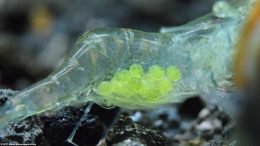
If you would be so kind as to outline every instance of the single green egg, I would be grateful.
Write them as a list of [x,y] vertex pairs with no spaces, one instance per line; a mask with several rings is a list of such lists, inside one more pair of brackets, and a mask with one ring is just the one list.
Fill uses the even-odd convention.
[[169,66],[168,68],[167,66],[166,73],[168,78],[172,81],[177,81],[181,79],[181,73],[179,69],[177,67],[173,66]]
[[163,78],[165,76],[165,72],[163,68],[157,65],[154,65],[150,67],[147,75],[149,76],[150,80],[154,80]]
[[130,75],[128,70],[123,69],[123,70],[118,71],[114,76],[112,79],[114,81],[122,82],[126,82],[130,79]]
[[130,66],[129,69],[129,74],[133,77],[142,77],[144,73],[144,71],[141,65],[139,64],[134,64]]
[[102,81],[104,82],[101,82],[97,89],[99,94],[103,96],[108,96],[112,93],[111,86],[112,88],[111,83],[112,82],[107,81]]
[[134,78],[132,78],[128,81],[126,85],[127,85],[128,88],[132,91],[136,93],[138,93],[138,90],[140,90],[142,86],[142,82],[140,78],[132,77]]
[[164,79],[158,80],[157,85],[157,87],[161,95],[164,95],[170,92],[171,90],[172,92],[173,86],[173,82],[167,78],[162,78]]

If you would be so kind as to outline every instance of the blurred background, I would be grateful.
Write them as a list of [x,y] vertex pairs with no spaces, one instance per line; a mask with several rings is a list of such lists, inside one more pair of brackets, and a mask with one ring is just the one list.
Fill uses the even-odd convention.
[[55,69],[62,61],[66,55],[72,48],[78,37],[85,32],[96,28],[107,27],[119,27],[136,29],[151,32],[158,32],[162,26],[175,26],[183,24],[200,16],[210,12],[213,4],[216,0],[105,0],[101,1],[93,0],[79,0],[75,1],[63,0],[46,0],[42,1],[28,0],[0,0],[0,88],[9,88],[17,90],[22,89],[35,82],[45,77]]

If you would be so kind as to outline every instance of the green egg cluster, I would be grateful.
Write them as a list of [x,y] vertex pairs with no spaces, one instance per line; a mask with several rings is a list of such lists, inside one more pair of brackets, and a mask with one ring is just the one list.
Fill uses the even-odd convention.
[[170,66],[166,68],[161,67],[157,65],[152,66],[145,72],[143,68],[140,64],[132,64],[128,70],[122,70],[118,71],[110,81],[105,81],[101,82],[97,89],[97,93],[105,97],[110,98],[110,97],[119,99],[121,98],[125,100],[126,98],[131,100],[131,97],[138,97],[139,99],[150,100],[154,100],[159,98],[167,94],[173,90],[175,82],[181,79],[181,73],[178,68],[174,66]]

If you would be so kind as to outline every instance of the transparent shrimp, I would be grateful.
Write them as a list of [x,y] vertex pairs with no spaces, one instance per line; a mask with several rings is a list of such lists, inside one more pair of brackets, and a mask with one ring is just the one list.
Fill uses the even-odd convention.
[[[118,106],[131,109],[153,107],[164,103],[175,102],[187,97],[198,94],[202,91],[207,91],[212,88],[227,88],[233,84],[229,79],[232,78],[232,60],[238,31],[243,22],[241,16],[229,18],[219,18],[210,16],[205,19],[186,25],[180,27],[176,27],[173,31],[162,33],[149,33],[127,29],[99,29],[83,34],[76,43],[75,47],[61,66],[53,73],[43,80],[23,90],[12,97],[8,101],[4,106],[0,107],[0,128],[3,128],[9,122],[16,119],[22,118],[73,103],[80,103],[93,102],[107,107],[112,106]],[[109,98],[98,93],[97,89],[103,81],[110,81],[117,72],[124,69],[128,69],[132,64],[140,64],[146,72],[152,66],[156,65],[165,68],[169,66],[176,66],[181,73],[181,79],[176,82],[172,91],[161,97],[151,100],[141,97],[137,94],[130,97],[121,97]]]

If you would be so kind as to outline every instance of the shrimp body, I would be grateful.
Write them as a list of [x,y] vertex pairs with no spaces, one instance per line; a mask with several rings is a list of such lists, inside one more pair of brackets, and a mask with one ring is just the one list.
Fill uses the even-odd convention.
[[[0,108],[0,128],[6,126],[8,122],[20,118],[22,118],[73,103],[83,103],[91,101],[104,106],[118,106],[130,109],[152,107],[162,104],[171,102],[175,102],[195,94],[199,94],[201,90],[206,91],[211,88],[225,88],[233,83],[227,79],[232,77],[232,57],[234,53],[237,34],[242,22],[241,17],[227,18],[215,18],[209,17],[208,20],[204,20],[180,27],[176,27],[174,31],[163,33],[149,33],[128,29],[100,29],[85,33],[78,40],[74,48],[61,66],[53,73],[43,80],[21,91],[8,100],[6,104]],[[103,81],[111,81],[117,73],[129,68],[132,64],[139,64],[144,70],[144,72],[148,72],[151,67],[156,65],[164,69],[170,66],[175,66],[181,75],[181,78],[174,82],[173,89],[162,96],[156,96],[152,99],[145,96],[141,96],[139,92],[126,97],[114,96],[107,97],[103,94],[100,94],[98,88]],[[145,79],[141,81],[149,81]]]

